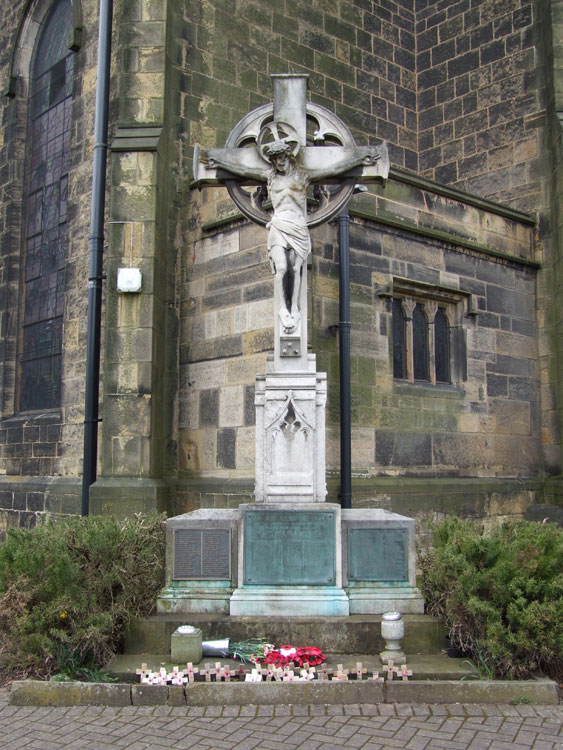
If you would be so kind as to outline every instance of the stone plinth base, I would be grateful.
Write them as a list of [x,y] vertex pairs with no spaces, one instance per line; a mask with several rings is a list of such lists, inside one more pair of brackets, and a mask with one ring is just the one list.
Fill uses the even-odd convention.
[[202,509],[167,520],[167,555],[166,584],[157,601],[158,612],[176,614],[230,614],[234,616],[336,616],[381,614],[391,610],[414,614],[424,612],[424,601],[416,585],[416,564],[414,536],[414,520],[383,510],[342,510],[337,504],[292,502],[254,503],[241,505],[238,509]]
[[349,616],[349,604],[347,595],[342,589],[335,587],[295,587],[285,586],[267,587],[258,586],[238,588],[233,594],[230,603],[230,615],[236,616]]
[[162,614],[168,613],[173,614],[229,614],[229,604],[233,589],[231,585],[222,581],[206,582],[206,586],[201,586],[199,581],[183,581],[181,582],[173,582],[161,591],[156,603],[158,612]]
[[373,586],[371,587],[347,587],[346,589],[349,599],[350,614],[382,614],[386,612],[395,611],[405,614],[424,614],[424,600],[418,588],[414,587],[389,587]]

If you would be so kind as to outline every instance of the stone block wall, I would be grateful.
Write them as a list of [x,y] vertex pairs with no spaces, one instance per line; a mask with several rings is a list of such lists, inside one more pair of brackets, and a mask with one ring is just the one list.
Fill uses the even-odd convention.
[[461,1],[452,3],[417,0],[416,28],[419,172],[426,177],[532,212],[536,211],[541,197],[537,169],[546,124],[545,111],[545,69],[540,43],[544,15],[539,3],[498,0]]
[[[536,476],[543,468],[540,435],[539,379],[535,313],[535,290],[538,267],[533,260],[533,227],[525,216],[472,206],[433,193],[431,184],[424,189],[391,179],[379,195],[363,195],[352,203],[351,249],[353,453],[356,472],[365,476],[415,474],[419,476]],[[447,386],[393,379],[391,298],[394,289],[407,279],[422,296],[429,289],[459,290],[463,314],[461,326],[465,342],[464,373]],[[331,242],[328,237],[312,263],[316,273],[313,318],[321,367],[329,372],[329,422],[338,423],[338,356],[336,342],[324,345],[338,321],[337,284],[328,285],[325,280],[337,277],[335,231]],[[331,468],[338,471],[338,430],[329,430],[328,446]]]
[[[2,83],[2,117],[0,125],[0,326],[3,334],[0,343],[0,538],[9,525],[33,524],[38,516],[46,512],[77,513],[80,507],[79,474],[81,470],[87,287],[88,259],[88,237],[91,185],[91,135],[93,128],[96,76],[97,24],[97,3],[84,0],[74,20],[81,24],[82,32],[75,31],[74,40],[79,48],[74,59],[74,92],[72,108],[72,142],[70,160],[68,198],[68,242],[65,273],[65,301],[63,325],[62,388],[61,407],[42,413],[19,413],[15,411],[17,383],[16,366],[21,268],[21,234],[25,175],[24,163],[27,134],[29,57],[33,38],[33,24],[21,25],[24,12],[40,17],[48,3],[26,3],[17,1],[2,4],[2,28],[0,32],[0,79]],[[59,482],[62,489],[56,501],[49,500],[53,482]],[[18,49],[14,51],[18,30],[22,32]]]
[[178,60],[184,70],[181,114],[190,123],[189,144],[198,143],[205,147],[222,146],[229,132],[239,119],[250,110],[271,100],[271,73],[302,72],[309,74],[311,100],[332,110],[346,122],[359,142],[366,143],[387,139],[394,164],[417,170],[415,35],[415,16],[412,0],[376,2],[335,2],[312,3],[307,0],[288,0],[284,3],[267,1],[242,0],[235,5],[229,0],[211,0],[204,3],[186,2],[183,8],[183,25],[175,30]]

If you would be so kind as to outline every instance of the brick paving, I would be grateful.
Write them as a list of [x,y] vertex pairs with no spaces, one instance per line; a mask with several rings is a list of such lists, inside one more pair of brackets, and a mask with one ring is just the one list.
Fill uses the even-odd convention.
[[7,749],[59,750],[64,747],[79,750],[104,750],[108,748],[133,748],[141,750],[208,748],[278,750],[283,747],[298,750],[340,750],[345,747],[372,750],[399,748],[412,750],[563,750],[563,706],[501,705],[429,705],[423,704],[302,706],[251,706],[175,707],[161,706],[112,708],[88,706],[61,708],[8,706],[6,690],[0,690],[0,734],[2,747]]

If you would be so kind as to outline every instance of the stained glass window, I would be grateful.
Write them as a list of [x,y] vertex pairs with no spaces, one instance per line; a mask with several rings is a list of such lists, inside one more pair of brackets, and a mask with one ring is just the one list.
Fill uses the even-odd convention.
[[67,47],[68,32],[72,27],[72,8],[69,0],[58,0],[43,23],[34,51],[30,81],[30,116],[27,161],[28,167],[23,284],[22,325],[19,349],[19,410],[35,410],[57,407],[60,403],[61,361],[67,236],[67,201],[73,72],[73,54]]

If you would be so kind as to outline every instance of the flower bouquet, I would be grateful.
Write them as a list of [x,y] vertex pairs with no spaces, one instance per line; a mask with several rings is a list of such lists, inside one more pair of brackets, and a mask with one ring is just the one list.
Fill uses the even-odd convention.
[[254,638],[236,642],[232,642],[227,638],[225,639],[206,641],[202,641],[202,650],[204,656],[221,656],[239,660],[244,663],[250,662],[255,664],[264,660],[265,656],[274,649],[274,645],[266,642],[266,640],[261,638]]
[[302,667],[306,662],[311,666],[316,666],[326,661],[326,657],[320,649],[312,646],[296,647],[289,645],[282,645],[279,649],[275,649],[268,652],[263,659],[263,664],[270,664],[279,667],[283,667],[292,662],[297,666]]

